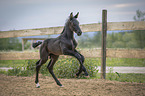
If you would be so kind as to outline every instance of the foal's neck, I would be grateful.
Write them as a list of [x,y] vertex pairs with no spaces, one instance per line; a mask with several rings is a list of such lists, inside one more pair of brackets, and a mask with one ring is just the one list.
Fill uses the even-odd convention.
[[64,32],[62,34],[65,38],[70,39],[74,39],[74,34],[72,30],[71,32],[71,28],[70,30],[69,25],[67,25],[66,27],[65,25]]

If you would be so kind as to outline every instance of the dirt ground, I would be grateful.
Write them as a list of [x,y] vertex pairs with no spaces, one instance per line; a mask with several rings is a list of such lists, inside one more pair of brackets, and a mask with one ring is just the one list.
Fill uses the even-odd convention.
[[35,82],[34,84],[35,79],[35,76],[29,77],[24,77],[8,76],[0,74],[0,96],[79,96],[77,95],[82,96],[145,96],[145,84],[141,83],[137,83],[121,82],[105,80],[95,79],[60,79],[60,80],[64,87],[61,87],[57,86],[53,79],[54,78],[52,78],[45,76],[40,75],[40,88],[35,88]]

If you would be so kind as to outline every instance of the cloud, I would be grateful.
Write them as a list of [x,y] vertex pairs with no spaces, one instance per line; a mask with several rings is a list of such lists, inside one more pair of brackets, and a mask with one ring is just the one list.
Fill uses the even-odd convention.
[[135,4],[117,4],[115,5],[114,6],[114,7],[121,8],[128,7],[135,6]]
[[116,4],[112,6],[118,8],[133,7],[138,6],[142,4],[143,3],[125,3],[123,4]]

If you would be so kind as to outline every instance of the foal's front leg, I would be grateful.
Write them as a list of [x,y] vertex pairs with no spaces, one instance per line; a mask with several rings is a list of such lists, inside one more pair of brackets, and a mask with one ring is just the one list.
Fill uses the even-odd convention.
[[75,75],[78,77],[83,70],[84,72],[86,77],[89,77],[88,73],[86,69],[83,64],[84,62],[84,56],[80,54],[77,50],[73,51],[66,48],[63,49],[63,54],[65,55],[69,55],[74,57],[77,58],[80,63],[80,67],[79,72]]
[[85,76],[88,77],[89,77],[88,73],[87,73],[86,69],[83,64],[84,64],[84,60],[85,60],[84,56],[81,54],[75,49],[75,51],[80,57],[82,62],[80,62],[80,66],[79,71],[80,72],[76,73],[77,78],[83,70],[85,72]]

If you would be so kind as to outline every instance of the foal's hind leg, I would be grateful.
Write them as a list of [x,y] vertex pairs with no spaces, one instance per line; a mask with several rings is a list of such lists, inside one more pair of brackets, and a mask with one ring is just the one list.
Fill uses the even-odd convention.
[[35,78],[36,87],[39,88],[40,87],[38,78],[39,76],[39,71],[41,67],[45,62],[46,64],[47,59],[45,60],[39,59],[41,60],[37,61],[36,66],[36,80]]
[[50,73],[56,82],[57,84],[58,85],[62,87],[62,85],[56,77],[53,71],[53,67],[55,63],[58,59],[59,56],[57,55],[51,55],[51,59],[47,67]]

